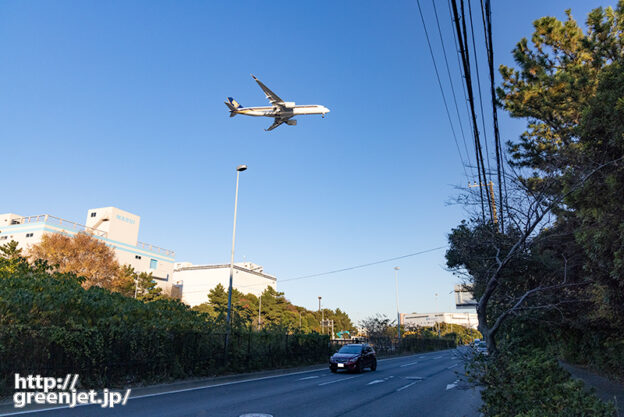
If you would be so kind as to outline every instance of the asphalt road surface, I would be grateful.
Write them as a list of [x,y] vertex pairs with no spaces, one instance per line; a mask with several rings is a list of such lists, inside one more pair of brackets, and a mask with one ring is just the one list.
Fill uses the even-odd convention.
[[480,396],[478,392],[458,378],[463,372],[463,364],[454,349],[379,360],[377,371],[366,370],[360,374],[348,373],[331,373],[327,367],[278,375],[227,382],[180,390],[131,397],[125,406],[118,406],[113,409],[104,409],[98,406],[81,406],[74,408],[49,409],[35,412],[22,412],[18,415],[42,417],[62,416],[94,417],[98,416],[163,417],[237,417],[247,414],[266,414],[276,417],[374,416],[479,417]]

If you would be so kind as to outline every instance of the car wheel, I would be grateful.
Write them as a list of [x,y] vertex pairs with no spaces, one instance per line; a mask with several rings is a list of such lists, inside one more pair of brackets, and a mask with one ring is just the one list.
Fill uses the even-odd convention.
[[361,360],[357,362],[356,371],[357,373],[361,373],[363,370],[362,364]]
[[330,366],[330,370],[332,373],[336,373],[337,372],[337,368],[331,367]]
[[371,371],[375,371],[377,367],[377,363],[376,358],[372,363],[371,368],[370,366]]

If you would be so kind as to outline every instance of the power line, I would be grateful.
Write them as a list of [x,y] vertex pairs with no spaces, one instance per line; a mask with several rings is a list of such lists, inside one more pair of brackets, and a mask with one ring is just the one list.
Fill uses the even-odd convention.
[[[464,7],[464,1],[461,0],[461,21],[458,12],[456,0],[451,0],[452,5],[455,27],[461,55],[465,78],[465,83],[467,88],[473,126],[475,145],[475,155],[476,153],[478,176],[480,185],[486,182],[487,178],[483,161],[483,155],[479,136],[478,123],[477,125],[474,97],[471,78],[469,52],[467,42],[468,36],[467,36]],[[482,187],[479,187],[482,212],[482,217],[485,222],[485,208]],[[492,207],[488,204],[491,219],[493,219]]]
[[466,170],[466,164],[462,156],[454,127],[452,121],[443,89],[436,62],[434,56],[425,22],[420,4],[420,0],[417,0],[417,3],[426,37],[427,42],[432,60],[441,95],[442,95],[444,105],[451,129],[453,136],[466,178],[470,180]]
[[[483,133],[484,140],[486,153],[486,157],[488,172],[489,174],[491,172],[490,163],[490,157],[488,148],[487,133],[485,122],[484,110],[483,109],[482,90],[480,82],[480,74],[478,62],[479,62],[477,52],[474,31],[473,19],[471,9],[471,0],[468,0],[468,6],[470,22],[472,42],[473,46],[473,51],[475,58],[475,66],[476,72],[477,84],[479,95],[479,99],[481,114]],[[487,178],[486,181],[487,184]]]
[[299,277],[281,280],[278,282],[286,282],[310,278],[328,275],[362,268],[379,264],[386,263],[419,255],[427,253],[446,248],[448,246],[440,246],[438,247],[429,249],[409,254],[391,258],[389,258],[369,263],[354,266],[330,271],[326,272],[302,276]]
[[459,113],[457,101],[453,83],[450,71],[450,67],[448,62],[446,49],[444,43],[443,39],[436,7],[435,2],[437,0],[432,0],[433,8],[441,44],[443,52],[444,59],[446,67],[455,107],[458,119],[458,123],[461,131],[462,140],[465,148],[468,161],[468,164],[470,164],[470,153],[469,153],[465,137],[462,120]]
[[[466,107],[466,112],[468,115],[468,123],[471,130],[473,129],[472,121],[470,117],[470,109],[468,103],[469,102],[467,93],[466,88],[466,83],[463,81],[465,77],[462,70],[462,57],[460,53],[460,49],[457,41],[458,37],[455,26],[455,21],[453,18],[453,13],[451,9],[451,5],[450,0],[447,0],[447,2],[450,18],[451,16],[451,25],[453,33],[453,37],[460,76],[462,79],[462,88],[464,99],[464,103]],[[477,161],[477,172],[479,172],[478,167],[478,158]],[[467,147],[466,150],[468,152]]]
[[[504,232],[504,208],[508,209],[507,202],[507,191],[502,152],[498,122],[496,102],[496,97],[494,83],[493,49],[491,15],[491,7],[490,0],[486,0],[485,11],[484,10],[483,0],[481,0],[481,8],[484,30],[488,61],[490,80],[490,87],[492,106],[493,123],[496,153],[497,171],[499,194],[499,200],[501,207],[501,232]],[[503,182],[505,190],[505,201],[503,201]]]
[[[409,254],[385,259],[364,264],[333,270],[325,272],[301,276],[293,278],[278,280],[278,283],[288,282],[293,281],[324,276],[352,270],[359,269],[380,264],[394,261],[416,256],[427,253],[446,248],[448,246],[441,246]],[[239,286],[236,288],[243,288],[255,286],[260,285],[265,285],[264,283],[262,284],[254,284],[243,286]]]

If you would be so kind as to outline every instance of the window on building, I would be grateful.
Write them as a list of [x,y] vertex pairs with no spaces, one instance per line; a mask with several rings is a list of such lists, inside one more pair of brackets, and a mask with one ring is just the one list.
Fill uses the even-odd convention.
[[0,240],[7,240],[8,238],[8,236],[2,236],[1,235]]
[[26,236],[26,238],[32,237],[33,235],[33,233],[27,233]]
[[96,212],[92,212],[90,215],[90,217],[96,217]]
[[151,259],[150,262],[150,269],[157,269],[157,262],[159,262],[155,259]]
[[138,259],[139,260],[143,258],[139,255],[135,255],[135,259]]

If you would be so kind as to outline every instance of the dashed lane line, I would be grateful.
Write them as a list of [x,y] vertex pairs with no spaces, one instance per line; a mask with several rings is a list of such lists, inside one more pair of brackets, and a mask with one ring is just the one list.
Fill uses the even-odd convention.
[[354,376],[346,378],[338,379],[331,381],[326,382],[318,384],[318,386],[322,386],[344,381],[359,377],[359,374],[358,376]]
[[417,383],[417,381],[411,383],[401,387],[396,390],[398,392],[399,392]]
[[385,380],[374,380],[370,382],[366,385],[371,385],[385,382]]

